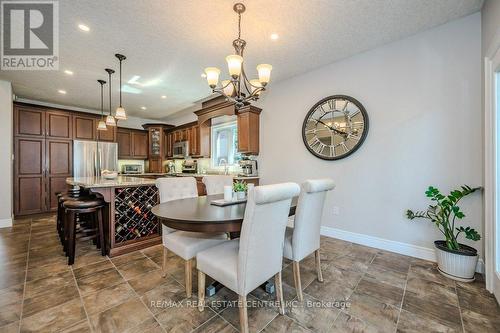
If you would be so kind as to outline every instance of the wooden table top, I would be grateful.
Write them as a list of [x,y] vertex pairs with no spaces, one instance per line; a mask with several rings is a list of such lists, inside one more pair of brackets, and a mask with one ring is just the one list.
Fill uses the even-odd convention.
[[[171,201],[157,205],[152,208],[151,212],[158,217],[163,224],[169,227],[180,230],[202,232],[237,232],[241,230],[241,224],[243,221],[246,203],[242,203],[223,207],[211,205],[211,200],[223,199],[223,193],[217,195],[205,196],[176,200]],[[290,211],[290,215],[294,215],[298,197],[292,199]]]

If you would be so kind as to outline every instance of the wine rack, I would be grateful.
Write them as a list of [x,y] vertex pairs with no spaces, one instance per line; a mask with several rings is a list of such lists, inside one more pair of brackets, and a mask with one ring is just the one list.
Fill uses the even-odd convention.
[[151,236],[156,236],[160,234],[160,226],[157,217],[149,210],[158,203],[158,189],[154,186],[141,186],[139,187],[115,188],[114,210],[115,218],[115,244],[118,245],[126,242],[130,242]]

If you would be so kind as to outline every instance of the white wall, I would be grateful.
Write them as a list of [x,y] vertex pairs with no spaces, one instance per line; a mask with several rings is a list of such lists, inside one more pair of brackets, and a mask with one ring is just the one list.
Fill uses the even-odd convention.
[[[403,213],[407,208],[424,209],[428,204],[424,192],[429,184],[447,191],[461,184],[482,185],[481,62],[481,17],[478,13],[436,28],[329,65],[296,77],[270,85],[262,101],[260,171],[263,184],[287,181],[300,182],[309,178],[332,177],[338,186],[328,198],[324,214],[323,225],[347,231],[432,249],[434,240],[442,237],[427,221],[408,221]],[[335,94],[345,94],[355,97],[366,107],[370,121],[370,128],[366,141],[360,149],[348,158],[337,161],[323,161],[310,154],[302,143],[301,126],[307,111],[321,98]],[[482,194],[476,194],[464,200],[463,208],[467,216],[465,222],[482,232]],[[339,206],[340,215],[333,215],[333,206]],[[482,251],[481,242],[473,242],[474,247]]]
[[13,171],[12,160],[13,138],[13,123],[12,94],[12,88],[10,82],[0,80],[0,110],[1,118],[0,125],[0,132],[2,135],[0,142],[0,169],[2,173],[2,177],[0,177],[0,188],[6,193],[0,201],[0,228],[10,226],[12,225],[13,206],[12,201],[12,187]]

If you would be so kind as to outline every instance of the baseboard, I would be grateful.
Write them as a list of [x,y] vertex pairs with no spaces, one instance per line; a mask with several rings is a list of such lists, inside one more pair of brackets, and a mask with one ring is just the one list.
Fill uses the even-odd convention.
[[5,219],[0,219],[0,228],[12,227],[12,220],[13,222],[12,218],[7,218]]
[[[434,249],[414,245],[362,234],[342,230],[325,226],[321,226],[321,234],[324,236],[338,239],[358,244],[380,249],[405,255],[435,262],[436,260]],[[479,259],[476,269],[477,272],[484,274],[484,263],[483,259]]]

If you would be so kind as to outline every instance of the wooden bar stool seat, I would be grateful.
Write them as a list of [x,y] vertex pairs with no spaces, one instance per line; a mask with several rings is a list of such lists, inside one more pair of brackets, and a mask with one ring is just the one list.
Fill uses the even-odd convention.
[[89,214],[96,228],[97,235],[97,247],[101,249],[101,253],[104,257],[106,254],[106,248],[104,239],[103,220],[102,208],[103,208],[105,204],[103,200],[95,197],[81,197],[75,199],[64,201],[62,205],[64,210],[64,231],[65,247],[68,258],[68,265],[73,265],[75,257],[76,237],[77,215],[85,214]]

